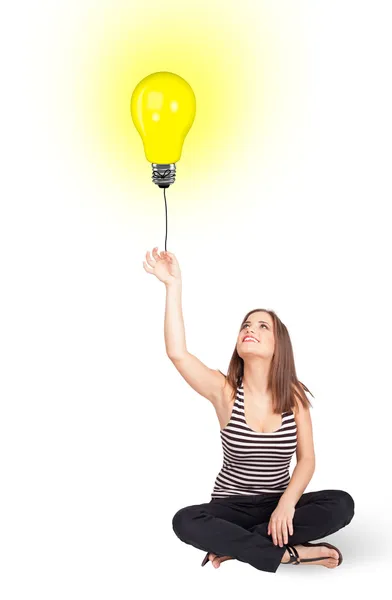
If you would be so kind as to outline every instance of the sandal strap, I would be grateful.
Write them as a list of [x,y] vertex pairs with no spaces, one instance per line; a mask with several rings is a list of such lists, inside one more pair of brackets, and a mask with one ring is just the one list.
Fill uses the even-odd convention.
[[[324,560],[329,557],[323,556],[316,557],[310,558],[300,558],[297,551],[295,547],[289,545],[285,545],[290,555],[290,559],[287,564],[300,564],[306,562],[313,562],[317,561]],[[317,544],[303,543],[302,545],[317,547],[318,546],[323,546],[327,545],[326,543],[322,544],[323,543]],[[338,550],[335,546],[328,544],[328,546]],[[338,565],[340,565],[342,561],[340,559]]]
[[301,562],[312,562],[322,560],[324,560],[328,558],[327,556],[319,556],[321,557],[317,557],[305,559],[301,559]]
[[[338,565],[342,564],[343,558],[343,557],[339,549],[335,546],[329,543],[325,542],[312,543],[308,542],[303,542],[304,547],[305,546],[312,547],[318,547],[322,546],[330,548],[335,550],[338,552],[339,558]],[[322,560],[326,558],[327,557],[320,557],[320,560]],[[305,560],[309,561],[309,558]],[[316,560],[318,559],[314,559],[312,560]]]
[[287,544],[285,545],[290,555],[290,559],[287,564],[296,564],[294,565],[300,564],[301,560],[297,551],[296,548]]

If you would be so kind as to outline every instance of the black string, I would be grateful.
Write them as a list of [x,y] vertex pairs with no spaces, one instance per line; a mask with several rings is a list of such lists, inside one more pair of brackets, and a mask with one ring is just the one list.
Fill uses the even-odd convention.
[[166,245],[167,241],[167,208],[166,197],[165,192],[166,188],[163,188],[164,194],[165,205],[166,223],[166,228],[165,245],[165,252],[167,249]]
[[160,173],[160,171],[156,169],[153,170],[154,175],[162,179],[164,179],[171,174],[171,170],[170,169],[166,169],[163,173]]
[[[171,174],[171,170],[167,169],[163,172],[162,173],[158,170],[154,168],[153,169],[153,174],[154,176],[162,179],[163,180],[168,176]],[[165,252],[167,249],[167,245],[166,247],[167,241],[167,207],[165,191],[166,187],[163,188],[164,192],[165,207],[166,221],[166,226],[165,247]]]

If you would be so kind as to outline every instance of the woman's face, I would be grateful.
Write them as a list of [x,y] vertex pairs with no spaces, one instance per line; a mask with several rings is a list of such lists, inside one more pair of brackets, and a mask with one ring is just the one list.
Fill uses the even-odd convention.
[[[248,357],[259,356],[265,358],[272,358],[275,347],[275,340],[273,328],[273,321],[271,316],[267,313],[263,311],[258,311],[251,314],[242,325],[240,329],[237,341],[237,351],[240,357],[244,360]],[[258,341],[243,341],[248,336],[255,338]]]

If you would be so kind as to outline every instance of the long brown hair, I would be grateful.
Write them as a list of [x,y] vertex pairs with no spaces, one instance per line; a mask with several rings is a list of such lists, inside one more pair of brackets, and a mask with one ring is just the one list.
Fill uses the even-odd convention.
[[[312,405],[306,396],[304,390],[313,395],[307,387],[298,380],[296,373],[293,350],[289,334],[287,328],[274,311],[261,308],[257,308],[247,313],[244,318],[241,324],[240,330],[245,322],[252,313],[260,311],[267,312],[272,318],[274,327],[275,349],[271,362],[268,380],[268,386],[272,391],[274,411],[280,413],[291,410],[295,404],[295,397],[307,408]],[[225,375],[218,369],[226,379],[225,385],[229,383],[232,389],[232,401],[236,393],[237,387],[241,384],[244,372],[244,362],[237,352],[237,343],[229,364],[227,375]]]

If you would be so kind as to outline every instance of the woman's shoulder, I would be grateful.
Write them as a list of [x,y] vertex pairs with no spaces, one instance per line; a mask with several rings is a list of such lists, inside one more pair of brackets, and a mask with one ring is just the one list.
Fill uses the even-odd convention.
[[[291,409],[296,417],[300,412],[309,408],[309,400],[306,395],[306,390],[304,386],[299,382],[298,384],[292,383],[293,391],[293,403]],[[305,398],[307,402],[306,406],[305,406],[303,398]]]

